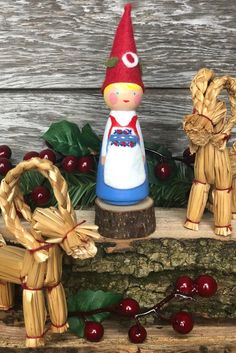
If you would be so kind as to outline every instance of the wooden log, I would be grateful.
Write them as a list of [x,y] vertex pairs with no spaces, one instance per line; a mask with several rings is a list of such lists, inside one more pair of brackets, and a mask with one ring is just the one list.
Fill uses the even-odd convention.
[[[199,231],[192,231],[183,227],[187,209],[178,209],[156,208],[156,230],[152,235],[141,239],[117,239],[101,238],[98,248],[98,254],[94,259],[83,261],[72,260],[67,258],[67,263],[63,267],[63,281],[67,290],[75,291],[80,289],[107,290],[123,293],[127,296],[134,297],[143,307],[147,307],[163,298],[173,286],[177,278],[181,275],[188,275],[193,278],[205,273],[215,276],[218,283],[218,291],[216,297],[186,303],[174,301],[167,309],[168,314],[185,309],[197,313],[200,317],[223,318],[231,318],[236,317],[235,299],[236,295],[235,253],[236,249],[236,220],[232,221],[233,231],[232,235],[227,237],[215,235],[213,227],[213,214],[205,213],[199,227]],[[86,219],[88,223],[94,220],[94,210],[78,211],[78,220]]]
[[[217,321],[196,323],[190,334],[186,335],[180,335],[175,333],[170,325],[154,324],[145,325],[147,332],[147,340],[142,344],[134,344],[129,341],[127,333],[129,328],[134,322],[122,320],[121,324],[116,321],[108,320],[104,322],[105,333],[103,339],[99,342],[95,343],[79,338],[73,334],[67,333],[60,335],[54,335],[49,331],[45,337],[48,341],[45,347],[36,349],[38,353],[112,353],[187,353],[236,353],[236,329],[235,322],[219,322]],[[1,338],[0,336],[0,353],[25,353],[33,351],[24,347],[25,332],[23,327],[9,326],[0,321]],[[9,314],[3,321],[11,323],[11,318]],[[18,325],[22,324],[19,321]]]
[[[142,307],[148,307],[162,299],[174,284],[179,275],[188,275],[193,278],[204,273],[212,274],[218,282],[218,290],[216,296],[209,298],[186,303],[174,301],[167,309],[167,314],[186,309],[195,313],[202,317],[219,318],[236,318],[236,308],[235,304],[236,290],[235,256],[236,246],[236,220],[232,220],[233,232],[231,236],[225,237],[215,235],[213,229],[213,215],[207,212],[204,215],[197,232],[186,229],[183,225],[186,215],[186,209],[178,209],[156,208],[156,229],[154,233],[146,238],[134,239],[113,239],[101,237],[98,246],[98,252],[95,258],[83,261],[64,256],[63,269],[63,283],[66,293],[86,289],[118,292],[136,298]],[[77,210],[77,222],[84,220],[88,223],[94,222],[95,216],[94,210]],[[0,232],[7,239],[7,233],[3,222],[0,218]]]
[[95,224],[99,226],[99,233],[105,237],[113,238],[118,239],[123,239],[138,238],[147,236],[154,232],[156,227],[154,205],[153,201],[149,196],[146,199],[134,205],[124,206],[118,206],[107,204],[98,198],[96,199],[95,204]]

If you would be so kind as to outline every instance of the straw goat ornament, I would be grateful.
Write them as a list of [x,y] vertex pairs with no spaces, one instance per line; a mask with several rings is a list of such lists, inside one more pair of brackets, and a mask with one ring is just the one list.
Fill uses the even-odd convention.
[[[95,256],[97,250],[93,240],[100,238],[97,232],[97,226],[84,223],[77,223],[75,214],[68,194],[67,185],[58,168],[46,159],[33,158],[30,160],[19,163],[14,169],[10,170],[1,183],[0,192],[0,203],[7,230],[14,235],[15,241],[22,245],[25,249],[19,247],[6,245],[3,240],[0,249],[0,309],[7,310],[13,305],[13,283],[20,284],[23,289],[23,308],[26,332],[26,347],[36,347],[44,345],[45,324],[47,315],[44,294],[45,290],[52,332],[62,333],[68,329],[67,318],[67,308],[64,291],[61,281],[62,269],[62,250],[75,258],[83,259]],[[24,203],[23,197],[18,187],[20,175],[25,172],[32,169],[37,170],[47,178],[52,187],[58,204],[58,208],[36,208],[33,215],[28,205]],[[18,209],[28,224],[27,228],[22,224],[17,214]]]
[[[198,230],[198,226],[207,203],[210,207],[214,215],[214,226],[215,234],[226,236],[232,233],[231,223],[232,213],[235,214],[236,208],[236,181],[235,183],[236,160],[235,145],[230,149],[227,148],[226,144],[230,136],[231,131],[236,122],[236,80],[227,76],[219,77],[215,77],[214,72],[203,67],[195,76],[192,81],[191,86],[193,105],[193,114],[185,116],[183,124],[184,130],[190,140],[190,149],[191,153],[196,153],[194,169],[194,179],[188,202],[187,214],[187,218],[185,222],[185,227],[194,230]],[[228,118],[226,104],[218,98],[223,89],[226,89],[231,107],[231,114]]]

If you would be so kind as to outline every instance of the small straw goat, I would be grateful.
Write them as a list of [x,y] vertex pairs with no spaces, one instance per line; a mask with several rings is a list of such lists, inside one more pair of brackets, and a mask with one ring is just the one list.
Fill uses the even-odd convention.
[[[73,257],[83,259],[95,256],[97,250],[94,241],[99,238],[96,225],[88,225],[84,222],[78,223],[68,194],[67,185],[58,168],[46,159],[33,158],[28,161],[20,162],[14,169],[10,170],[1,183],[0,192],[0,205],[7,230],[14,235],[16,241],[26,249],[15,246],[5,245],[3,238],[0,250],[0,309],[6,310],[13,306],[13,284],[20,284],[23,289],[23,308],[26,333],[26,347],[38,347],[44,345],[45,326],[47,315],[44,294],[45,290],[51,324],[50,329],[54,332],[61,333],[66,331],[68,327],[67,320],[67,306],[63,287],[61,283],[62,267],[62,250]],[[19,188],[19,180],[22,173],[35,169],[46,177],[52,186],[58,207],[42,208],[36,208],[32,215],[30,208],[25,202]],[[25,228],[18,216],[18,210],[29,224]]]
[[[235,153],[234,149],[229,150],[226,145],[232,129],[236,122],[236,80],[228,76],[216,77],[213,71],[209,69],[203,68],[195,75],[192,81],[191,86],[193,105],[193,114],[185,116],[183,123],[184,130],[190,140],[190,149],[191,153],[196,153],[194,168],[194,178],[188,202],[187,213],[187,217],[184,226],[193,230],[197,230],[205,208],[207,204],[210,189],[211,187],[212,205],[211,209],[214,215],[214,226],[215,234],[226,236],[232,233],[231,221],[232,215],[232,208],[236,211],[236,189],[232,192],[232,188],[235,187],[235,183],[232,179],[232,169],[231,165],[235,159]],[[227,110],[225,102],[221,101],[218,97],[224,88],[228,93],[229,99],[231,106],[231,116],[227,118]]]

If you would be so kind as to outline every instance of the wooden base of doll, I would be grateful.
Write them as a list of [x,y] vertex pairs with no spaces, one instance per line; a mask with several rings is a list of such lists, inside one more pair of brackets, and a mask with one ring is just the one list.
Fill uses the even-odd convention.
[[97,198],[95,202],[95,224],[99,227],[98,231],[102,236],[111,238],[120,239],[126,239],[144,237],[149,235],[154,232],[156,227],[155,214],[153,203],[153,200],[148,197],[140,202],[134,205],[124,206],[118,206],[105,203],[101,199]]

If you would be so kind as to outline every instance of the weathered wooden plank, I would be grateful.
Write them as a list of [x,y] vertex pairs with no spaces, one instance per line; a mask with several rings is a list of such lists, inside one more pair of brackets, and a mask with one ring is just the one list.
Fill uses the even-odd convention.
[[[232,220],[233,231],[231,235],[226,237],[216,235],[213,230],[213,215],[210,213],[205,213],[201,221],[200,227],[198,231],[194,231],[184,228],[183,225],[186,215],[186,209],[170,208],[161,208],[155,208],[156,226],[156,231],[147,237],[136,239],[117,239],[105,237],[101,237],[98,243],[106,243],[106,252],[111,253],[120,252],[132,247],[137,241],[151,241],[154,239],[160,239],[169,238],[175,240],[186,240],[209,239],[214,241],[229,242],[236,245],[236,220]],[[95,218],[95,212],[92,210],[76,210],[77,219],[85,219],[90,224],[94,224]],[[6,229],[3,219],[0,216],[0,233],[7,239],[14,239]]]
[[[124,1],[93,0],[88,2],[87,0],[46,0],[42,1],[24,0],[7,1],[0,0],[0,65],[1,69],[0,82],[0,88],[77,87],[99,87],[103,81],[105,68],[103,64],[109,54],[115,29],[121,15]],[[235,76],[235,58],[236,24],[234,16],[236,9],[236,2],[232,0],[204,0],[200,2],[192,0],[167,0],[163,2],[155,0],[140,1],[133,0],[133,19],[139,52],[144,64],[144,80],[147,87],[187,87],[194,73],[202,66],[214,67],[218,73],[227,73]]]
[[[67,352],[74,353],[161,353],[206,353],[236,353],[236,329],[235,325],[227,323],[203,325],[202,324],[196,325],[191,333],[185,336],[181,336],[175,333],[170,326],[154,325],[147,327],[148,339],[142,344],[138,345],[130,343],[127,337],[127,332],[129,328],[128,323],[122,322],[122,324],[118,324],[114,322],[108,321],[105,324],[105,332],[104,337],[99,343],[92,343],[79,338],[74,335],[69,333],[58,335],[48,333],[46,346],[36,350],[41,353]],[[19,353],[33,351],[24,347],[24,328],[20,327],[13,327],[7,326],[2,323],[0,325],[1,332],[0,343],[0,352]]]
[[[45,91],[2,92],[0,95],[0,127],[1,133],[0,140],[0,144],[7,144],[12,147],[14,160],[17,161],[21,160],[25,152],[31,150],[40,150],[45,145],[40,137],[44,131],[46,131],[51,123],[62,119],[66,119],[77,123],[81,126],[88,121],[98,134],[103,134],[103,132],[109,111],[106,107],[100,92],[96,90],[73,90],[71,91]],[[181,154],[187,145],[187,140],[182,129],[182,119],[184,115],[192,111],[190,92],[187,90],[160,90],[153,89],[146,90],[143,101],[138,112],[145,140],[154,142],[164,144],[177,154]]]

